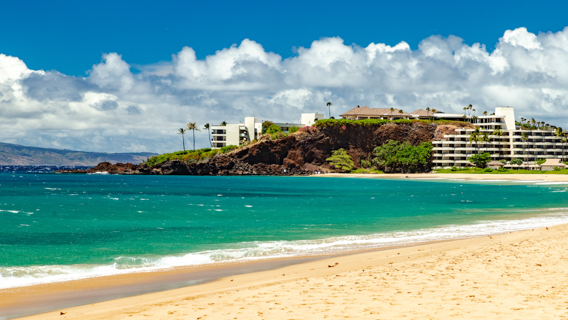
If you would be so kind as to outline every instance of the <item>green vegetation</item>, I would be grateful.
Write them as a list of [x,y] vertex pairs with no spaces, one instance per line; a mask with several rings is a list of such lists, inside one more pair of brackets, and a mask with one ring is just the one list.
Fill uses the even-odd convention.
[[375,157],[372,162],[380,169],[390,172],[402,171],[403,172],[424,172],[431,159],[432,144],[429,142],[424,142],[416,146],[412,146],[408,141],[402,142],[391,140],[382,146],[376,147],[373,151]]
[[363,174],[384,174],[384,172],[376,169],[371,169],[359,168],[355,170],[350,173]]
[[[265,133],[268,134],[272,135],[278,133],[278,132],[282,132],[282,129],[278,126],[274,124],[271,124],[265,131]],[[264,126],[264,123],[263,124]]]
[[381,126],[385,124],[394,123],[398,124],[419,123],[433,123],[447,125],[454,125],[460,127],[472,127],[472,125],[461,121],[443,120],[412,120],[402,119],[394,120],[372,119],[357,120],[339,119],[321,119],[316,122],[315,126],[319,128],[331,127],[338,126],[336,127],[351,126]]
[[300,128],[297,126],[293,126],[289,128],[289,131],[290,135],[292,133],[298,132]]
[[180,151],[171,153],[167,153],[152,157],[143,162],[149,166],[153,166],[159,163],[171,160],[179,160],[188,163],[193,163],[207,160],[213,157],[218,154],[223,154],[235,149],[239,147],[232,145],[226,146],[219,149],[204,148],[202,149],[190,151]]
[[328,161],[332,167],[342,170],[344,172],[351,172],[354,168],[354,163],[352,160],[350,155],[342,148],[339,149],[332,152],[332,156],[326,159],[326,161]]
[[527,170],[521,169],[522,170],[500,168],[502,169],[493,170],[490,172],[484,170],[489,168],[482,169],[480,168],[456,168],[455,172],[452,168],[450,169],[436,169],[434,173],[456,173],[479,174],[568,174],[568,169],[561,169],[559,170],[555,169],[552,171],[531,170]]
[[470,157],[468,160],[474,164],[479,168],[485,168],[487,164],[487,163],[491,161],[491,157],[489,153],[486,152],[486,153],[477,154]]
[[510,164],[515,165],[521,165],[523,164],[523,160],[521,159],[512,159],[510,162]]
[[267,130],[270,126],[274,125],[275,124],[271,121],[264,121],[262,124],[262,133],[265,134]]
[[540,159],[536,161],[536,164],[539,165],[544,164],[542,163],[546,162],[546,159]]

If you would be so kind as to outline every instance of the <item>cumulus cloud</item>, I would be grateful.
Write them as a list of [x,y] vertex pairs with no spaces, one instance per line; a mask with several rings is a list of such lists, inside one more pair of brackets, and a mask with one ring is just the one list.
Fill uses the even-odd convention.
[[[404,41],[394,46],[376,42],[366,46],[348,45],[340,38],[325,38],[314,41],[308,48],[298,48],[294,56],[284,59],[278,54],[266,51],[261,44],[248,39],[199,60],[191,47],[184,47],[168,61],[136,67],[140,72],[133,74],[130,65],[117,53],[108,53],[82,77],[67,76],[56,71],[30,70],[20,58],[0,54],[0,141],[29,145],[100,151],[149,151],[164,152],[180,149],[176,130],[191,121],[199,124],[242,121],[245,116],[256,116],[262,119],[286,122],[297,122],[301,112],[324,112],[328,101],[333,102],[332,115],[336,116],[357,105],[375,107],[400,108],[406,111],[429,107],[448,112],[458,112],[471,103],[480,112],[499,106],[514,106],[518,117],[537,118],[567,128],[565,111],[568,106],[568,27],[561,31],[535,34],[523,28],[505,31],[491,53],[484,44],[467,45],[458,36],[432,36],[423,40],[415,51]],[[209,145],[206,133],[197,134],[198,147]]]

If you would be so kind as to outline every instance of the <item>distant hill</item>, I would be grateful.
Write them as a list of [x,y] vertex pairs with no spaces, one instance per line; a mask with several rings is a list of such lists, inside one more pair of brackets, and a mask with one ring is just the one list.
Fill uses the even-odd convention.
[[33,147],[4,143],[0,143],[0,165],[44,165],[67,166],[94,166],[101,162],[106,161],[113,163],[121,162],[123,163],[128,162],[137,164],[145,160],[149,157],[156,155],[155,153],[109,153],[89,152]]

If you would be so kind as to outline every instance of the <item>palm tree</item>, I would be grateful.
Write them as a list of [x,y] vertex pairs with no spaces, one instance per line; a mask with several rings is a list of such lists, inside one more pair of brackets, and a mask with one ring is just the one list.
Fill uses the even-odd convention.
[[477,151],[476,153],[479,153],[479,146],[478,144],[480,140],[479,134],[480,136],[480,130],[479,128],[480,127],[476,128],[474,132],[470,135],[469,140],[470,143],[476,142],[475,143]]
[[486,116],[488,112],[486,110],[485,112],[484,110],[483,115]]
[[561,139],[560,138],[562,145],[562,159],[564,156],[564,147],[563,143],[565,138],[565,134],[562,130],[562,128],[557,128],[554,134],[556,137],[560,137]]
[[228,125],[227,124],[227,123],[228,122],[224,121],[219,125],[224,126]]
[[399,111],[400,116],[401,115],[403,114],[403,110],[401,108]]
[[326,104],[328,107],[328,115],[329,119],[331,119],[330,108],[332,105],[332,103],[331,102],[327,102],[327,104]]
[[[526,132],[522,134],[521,139],[524,143],[528,142],[529,138],[528,133],[527,134]],[[523,149],[526,149],[527,145],[528,144],[524,144],[523,147]],[[523,150],[523,154],[526,154],[526,150]],[[527,156],[527,160],[528,162],[528,158]]]
[[484,148],[486,149],[485,151],[487,152],[487,147],[486,143],[491,141],[492,139],[488,136],[487,132],[484,132],[481,138],[481,141],[484,142]]
[[394,108],[392,106],[390,109],[391,115],[390,119],[391,118],[392,121],[392,113],[394,112]]
[[203,129],[208,131],[209,141],[212,148],[212,145],[210,133],[210,127],[209,123],[207,123],[205,124]]
[[181,128],[177,131],[179,132],[177,133],[182,135],[183,147],[184,153],[185,151],[185,143],[184,134],[185,134],[187,130],[186,130],[182,128]]
[[432,121],[434,118],[434,114],[437,113],[437,110],[435,109],[430,110],[432,111],[431,117]]
[[188,123],[187,126],[187,130],[192,130],[193,132],[193,150],[195,150],[195,130],[200,131],[202,131],[201,130],[197,128],[195,121],[194,123]]
[[499,157],[501,157],[501,138],[504,134],[502,130],[503,129],[495,129],[493,133],[493,135],[497,136],[498,142],[499,153]]
[[566,159],[565,158],[564,147],[565,143],[567,143],[568,142],[568,138],[565,133],[564,135],[561,139],[562,151],[562,160]]

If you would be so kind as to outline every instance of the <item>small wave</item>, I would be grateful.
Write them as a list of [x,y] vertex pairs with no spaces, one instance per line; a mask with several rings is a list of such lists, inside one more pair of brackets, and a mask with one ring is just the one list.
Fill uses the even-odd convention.
[[460,239],[543,227],[568,223],[568,214],[565,208],[554,208],[550,209],[539,209],[539,213],[546,210],[546,214],[542,216],[516,220],[481,221],[475,224],[467,225],[448,225],[409,231],[379,233],[370,235],[334,237],[322,239],[310,240],[255,242],[249,242],[234,244],[232,249],[222,249],[159,257],[117,257],[110,265],[73,265],[51,266],[11,267],[0,268],[0,289],[33,285],[42,283],[66,281],[99,276],[112,275],[136,272],[145,272],[184,266],[209,265],[237,261],[249,261],[273,258],[331,254],[361,249],[367,249],[407,245],[432,241]]
[[535,183],[535,185],[567,185],[568,183],[568,182],[538,182],[540,183]]
[[99,172],[87,173],[87,175],[108,175],[109,173],[105,171],[103,172]]

